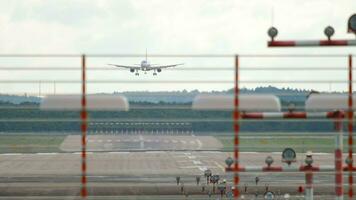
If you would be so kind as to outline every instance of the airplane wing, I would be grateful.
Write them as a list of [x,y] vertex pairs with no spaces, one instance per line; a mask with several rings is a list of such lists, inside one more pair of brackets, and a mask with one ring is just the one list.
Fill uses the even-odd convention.
[[107,64],[109,65],[122,68],[133,69],[139,69],[142,67],[138,66],[134,66],[122,65],[111,64]]
[[153,66],[149,69],[160,69],[164,68],[175,67],[180,65],[184,65],[184,63],[180,63],[180,64],[165,65],[157,66]]

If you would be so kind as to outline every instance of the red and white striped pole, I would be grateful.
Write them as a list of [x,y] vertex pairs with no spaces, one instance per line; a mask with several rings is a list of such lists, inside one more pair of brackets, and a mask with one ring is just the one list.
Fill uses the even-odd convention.
[[297,41],[291,40],[281,40],[279,41],[273,40],[268,42],[268,47],[312,47],[321,46],[319,47],[328,46],[356,46],[356,40],[295,40]]
[[236,172],[234,171],[251,173],[272,172],[278,172],[276,173],[283,172],[304,172],[308,171],[319,172],[334,172],[335,169],[334,166],[302,166],[304,165],[297,167],[299,166],[241,166],[240,164],[240,166],[236,171],[235,168],[226,168],[226,172]]
[[310,168],[314,168],[311,166],[303,166],[305,171],[305,184],[306,182],[305,191],[305,199],[308,200],[313,200],[313,170],[311,169],[307,169]]
[[87,115],[86,104],[87,106],[86,97],[86,56],[82,54],[82,92],[81,107],[82,105],[81,114],[81,134],[82,132],[81,139],[81,143],[82,147],[81,154],[81,171],[82,175],[81,178],[81,190],[80,194],[83,199],[87,199],[86,198],[88,194],[87,189],[87,182],[86,171],[87,167],[86,162],[86,143],[87,123]]
[[348,163],[349,177],[349,189],[348,193],[349,199],[353,199],[353,94],[352,96],[353,90],[352,86],[353,82],[353,78],[352,74],[353,70],[352,65],[352,55],[349,55],[348,60],[349,66],[348,81],[349,79],[348,96],[348,145],[348,159],[351,161]]
[[303,112],[277,112],[273,113],[263,112],[254,112],[248,113],[244,112],[240,114],[240,118],[245,119],[277,119],[299,119],[318,118],[328,118],[333,119],[337,117],[336,115],[342,115],[338,117],[344,117],[343,113],[329,112],[317,112],[313,113]]
[[337,118],[335,121],[335,128],[337,132],[336,131],[335,140],[335,188],[336,200],[343,200],[343,161],[342,157],[343,147],[343,125],[342,120],[343,116],[342,112],[339,112],[335,114],[337,114]]
[[[240,116],[239,107],[239,57],[237,54],[235,57],[235,79],[234,100],[234,107],[233,118],[234,124],[233,122],[234,134],[234,168],[237,169],[239,168],[239,132],[240,128],[239,121]],[[238,199],[240,194],[239,191],[238,185],[240,180],[238,171],[234,171],[234,199]]]

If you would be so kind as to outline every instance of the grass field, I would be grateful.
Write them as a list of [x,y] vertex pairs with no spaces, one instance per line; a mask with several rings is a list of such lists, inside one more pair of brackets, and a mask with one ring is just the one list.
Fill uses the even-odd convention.
[[[265,137],[261,136],[261,137],[255,136],[257,137],[240,137],[240,151],[267,152],[278,152],[283,151],[284,148],[289,147],[293,149],[298,152],[305,152],[309,150],[316,152],[324,152],[329,153],[334,152],[335,141],[334,137],[305,137],[287,136]],[[224,146],[225,151],[233,151],[233,136],[216,136],[216,138],[220,140]],[[344,151],[347,152],[347,139],[344,139]],[[356,147],[354,147],[354,152],[356,149]]]
[[43,135],[0,135],[0,153],[26,153],[49,152],[60,152],[59,146],[63,141],[65,137],[66,136],[61,136],[53,135],[55,136]]

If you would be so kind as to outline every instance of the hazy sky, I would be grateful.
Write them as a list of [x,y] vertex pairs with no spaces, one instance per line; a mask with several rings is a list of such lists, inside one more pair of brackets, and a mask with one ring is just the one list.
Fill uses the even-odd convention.
[[[116,0],[109,1],[101,0],[58,0],[0,0],[0,54],[31,53],[57,53],[118,54],[144,54],[146,47],[150,54],[279,54],[302,53],[343,54],[356,53],[356,48],[335,48],[269,49],[266,45],[268,38],[266,33],[271,24],[279,29],[278,39],[324,39],[323,30],[327,25],[332,25],[336,31],[335,38],[352,39],[356,37],[346,33],[347,18],[356,11],[356,0],[267,0],[263,1],[253,0]],[[167,71],[154,78],[151,73],[145,76],[135,77],[127,71],[106,71],[89,74],[91,79],[100,80],[138,80],[233,80],[232,71]],[[233,84],[205,84],[125,84],[95,84],[88,88],[93,92],[107,92],[127,90],[178,90],[183,88],[208,90],[229,88]],[[240,61],[247,66],[279,66],[283,67],[316,66],[344,67],[346,63],[345,59],[307,60],[295,59],[266,61],[266,59],[251,58]],[[246,80],[296,80],[296,74],[300,73],[300,81],[317,77],[324,80],[340,80],[344,78],[344,73],[327,72],[314,74],[306,72],[289,72],[276,73],[248,72],[242,78]],[[78,72],[1,72],[0,79],[5,80],[79,80]],[[180,58],[163,59],[159,58],[150,58],[152,63],[166,64],[181,62],[187,63],[183,68],[196,67],[233,67],[233,58],[219,59],[206,58],[202,59]],[[80,60],[40,59],[0,59],[1,66],[78,66]],[[139,63],[143,58],[118,59],[108,58],[104,59],[89,59],[90,66],[107,68],[106,63],[112,62],[126,64]],[[34,84],[2,84],[1,89],[5,92],[37,92],[39,87]],[[57,83],[57,92],[77,92],[77,87]],[[344,85],[325,84],[318,89],[343,89]],[[42,91],[50,93],[53,89],[53,84],[42,84]],[[318,88],[319,86],[303,84],[304,88]],[[279,86],[299,87],[297,85],[279,84]],[[243,86],[250,87],[258,85],[267,85],[262,83]]]

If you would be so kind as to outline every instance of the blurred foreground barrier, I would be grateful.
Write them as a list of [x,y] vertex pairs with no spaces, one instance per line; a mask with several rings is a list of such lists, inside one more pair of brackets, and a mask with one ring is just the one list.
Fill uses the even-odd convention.
[[[107,111],[129,111],[129,104],[126,98],[122,96],[116,95],[117,96],[109,95],[88,95],[86,98],[86,109],[90,111],[91,110],[101,111],[99,110]],[[81,95],[51,95],[53,96],[48,96],[44,98],[40,105],[40,109],[43,110],[61,111],[66,110],[82,110],[82,99]]]
[[[281,105],[279,100],[276,96],[272,95],[254,95],[256,94],[249,95],[239,95],[239,103],[240,101],[239,109],[240,111],[255,112],[277,112],[281,111]],[[192,110],[234,110],[234,95],[199,95],[194,98],[192,106]]]

